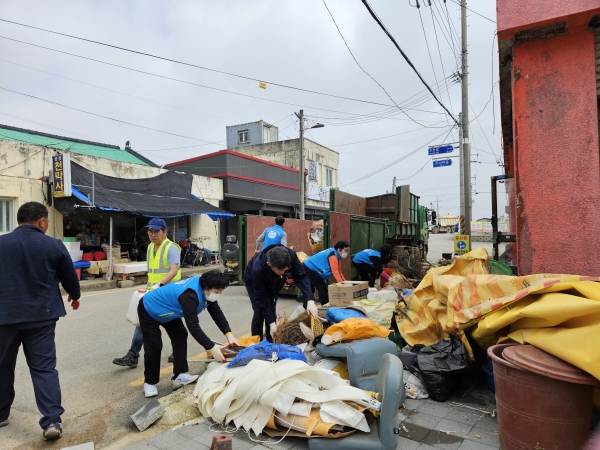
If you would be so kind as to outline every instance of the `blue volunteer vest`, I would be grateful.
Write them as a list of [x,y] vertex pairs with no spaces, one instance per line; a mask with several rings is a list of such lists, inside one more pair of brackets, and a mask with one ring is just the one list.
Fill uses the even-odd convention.
[[151,291],[145,294],[143,298],[143,303],[146,310],[152,318],[161,323],[166,323],[184,316],[181,305],[178,300],[179,296],[188,289],[192,289],[198,294],[199,303],[197,314],[201,313],[205,307],[206,301],[204,294],[200,286],[200,280],[201,276],[196,276],[189,279],[170,283],[167,285]]
[[323,280],[326,280],[332,277],[332,273],[330,265],[328,259],[332,252],[340,261],[340,257],[336,249],[330,248],[320,252],[304,261],[305,266],[312,270],[320,275]]
[[263,250],[272,245],[281,245],[281,240],[285,233],[282,227],[278,225],[268,228],[264,230],[265,238],[263,245]]
[[372,266],[373,264],[369,257],[373,256],[378,258],[381,259],[381,253],[378,251],[370,249],[366,249],[357,253],[352,260],[353,262],[357,264],[361,263],[368,264]]

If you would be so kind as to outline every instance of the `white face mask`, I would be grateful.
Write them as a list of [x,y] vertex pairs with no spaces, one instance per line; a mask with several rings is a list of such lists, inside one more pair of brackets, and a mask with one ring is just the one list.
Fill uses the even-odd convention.
[[206,299],[210,302],[213,302],[217,301],[220,296],[220,294],[209,291],[206,291],[210,294],[208,295],[205,294]]
[[346,258],[348,256],[348,252],[347,251],[344,251],[340,252],[341,259],[342,258]]

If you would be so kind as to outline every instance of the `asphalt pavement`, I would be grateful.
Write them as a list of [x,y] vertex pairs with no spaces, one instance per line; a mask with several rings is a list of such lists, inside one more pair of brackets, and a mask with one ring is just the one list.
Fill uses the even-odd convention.
[[[1,449],[57,449],[92,441],[100,448],[135,430],[129,415],[141,408],[146,402],[143,393],[143,357],[136,369],[124,368],[112,364],[113,359],[126,354],[135,328],[124,319],[134,288],[92,292],[83,295],[80,308],[75,312],[68,306],[67,316],[58,321],[56,337],[58,366],[62,392],[63,414],[63,438],[51,444],[43,441],[38,423],[40,416],[36,406],[31,380],[24,356],[20,350],[17,364],[15,389],[16,396],[11,413],[9,426],[0,428]],[[250,332],[252,309],[244,287],[233,285],[224,291],[219,301],[235,336],[240,336]],[[162,361],[161,381],[158,386],[160,397],[171,393],[169,364],[166,359],[172,351],[167,335],[163,333],[164,345]],[[206,312],[200,315],[200,324],[210,338],[221,343],[226,340]],[[294,297],[285,296],[279,299],[278,312],[290,314],[299,304]],[[191,359],[205,351],[191,336],[188,340],[188,355]],[[200,363],[191,362],[190,373],[202,371]]]

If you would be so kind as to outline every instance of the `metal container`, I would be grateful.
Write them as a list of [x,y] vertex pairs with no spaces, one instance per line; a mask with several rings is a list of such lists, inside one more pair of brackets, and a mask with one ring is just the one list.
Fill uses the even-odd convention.
[[498,430],[501,447],[505,450],[542,449],[580,450],[589,438],[592,410],[593,388],[599,382],[587,373],[535,347],[528,345],[499,345],[488,348],[488,356],[492,357],[498,416]]

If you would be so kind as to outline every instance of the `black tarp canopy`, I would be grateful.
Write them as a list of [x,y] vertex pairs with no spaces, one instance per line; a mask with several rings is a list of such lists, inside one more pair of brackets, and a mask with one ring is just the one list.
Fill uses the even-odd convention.
[[150,217],[157,217],[168,218],[188,215],[205,214],[214,220],[232,218],[233,214],[220,209],[191,194],[193,179],[193,175],[169,171],[151,178],[133,179],[124,179],[93,173],[81,165],[71,162],[71,180],[73,195],[69,197],[54,199],[55,207],[61,214],[68,215],[72,214],[82,205],[91,205],[93,192],[95,206],[100,210],[125,212]]

